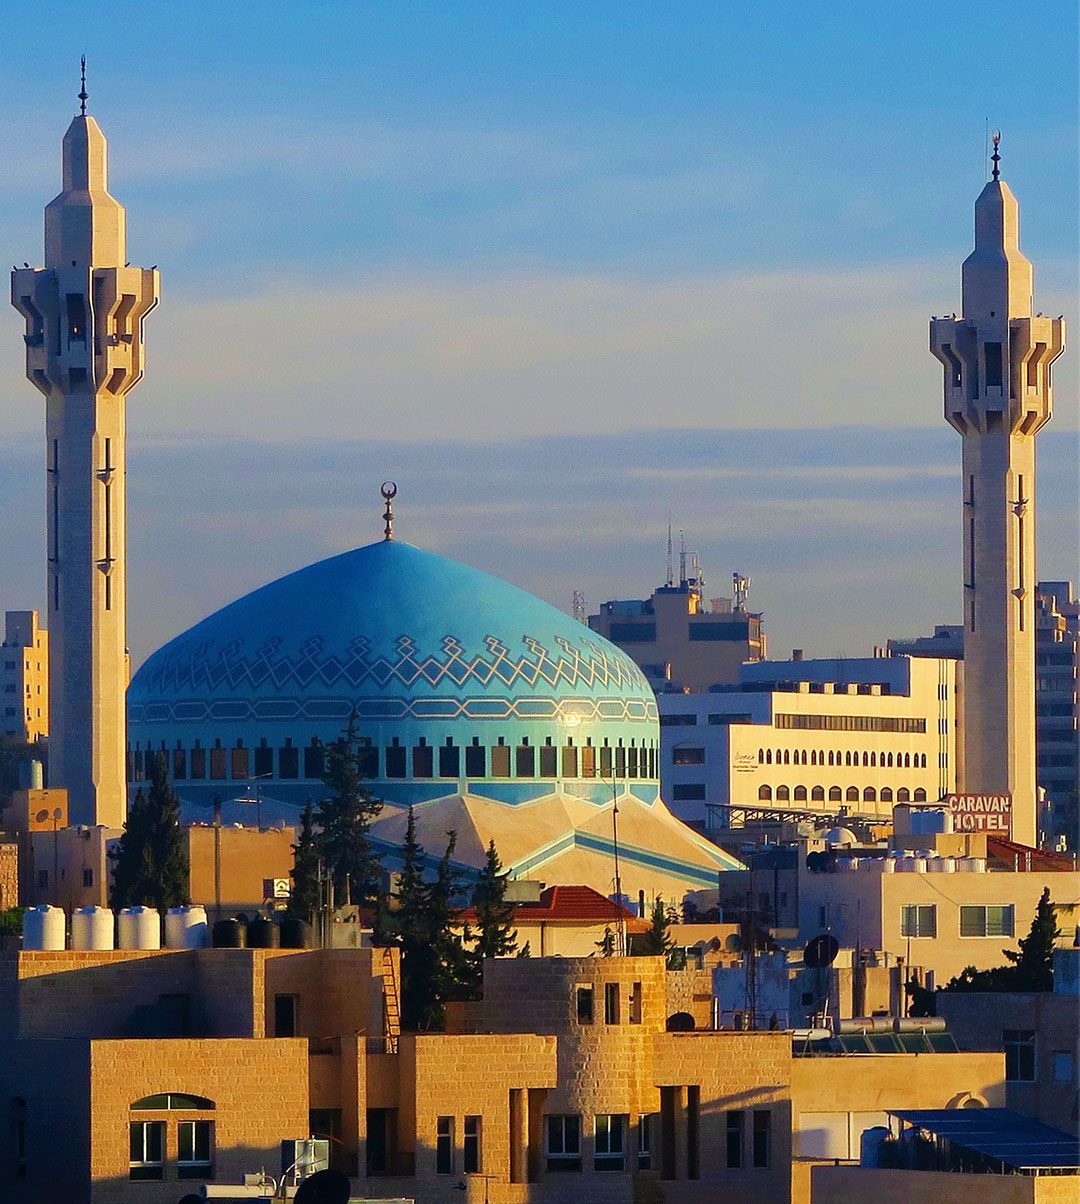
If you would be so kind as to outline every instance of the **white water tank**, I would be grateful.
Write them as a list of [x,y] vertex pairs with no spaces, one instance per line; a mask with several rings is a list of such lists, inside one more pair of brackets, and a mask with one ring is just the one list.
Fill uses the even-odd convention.
[[66,926],[66,917],[63,909],[49,905],[42,905],[27,908],[23,917],[23,950],[65,950]]
[[87,906],[73,912],[71,922],[71,941],[70,946],[72,950],[112,950],[114,946],[114,934],[115,924],[113,912],[107,908],[95,906]]
[[896,872],[918,873],[922,873],[926,871],[926,859],[921,857],[911,856],[905,856],[896,860]]
[[204,906],[196,905],[168,909],[165,919],[165,946],[170,949],[188,949],[205,947],[209,943],[207,914]]
[[123,909],[117,916],[117,925],[118,947],[123,950],[155,950],[161,947],[160,918],[157,909],[141,906]]
[[984,858],[976,857],[964,857],[957,859],[957,870],[961,872],[985,872],[986,863]]
[[956,859],[951,857],[941,856],[936,856],[927,861],[927,868],[928,872],[946,873],[954,873],[956,870]]

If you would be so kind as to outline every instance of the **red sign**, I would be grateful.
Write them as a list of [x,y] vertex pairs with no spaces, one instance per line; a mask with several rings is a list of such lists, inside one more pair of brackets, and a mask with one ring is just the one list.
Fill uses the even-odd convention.
[[992,794],[963,794],[947,794],[944,800],[952,817],[953,831],[960,833],[990,833],[1011,836],[1012,811],[1012,799],[1010,793]]

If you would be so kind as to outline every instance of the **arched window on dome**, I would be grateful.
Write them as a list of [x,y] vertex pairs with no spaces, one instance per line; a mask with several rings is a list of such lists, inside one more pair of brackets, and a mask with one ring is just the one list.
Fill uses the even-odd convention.
[[[578,750],[569,739],[567,743],[562,749],[562,778],[567,779],[578,778]],[[619,747],[617,754],[624,751]]]
[[764,784],[759,787],[758,796],[759,800],[772,800],[772,789],[768,784]]
[[547,737],[539,750],[540,774],[541,778],[554,778],[558,776],[558,749],[552,745],[551,737]]
[[775,796],[778,801],[790,801],[790,793],[788,785],[781,785],[776,788],[776,792]]
[[911,768],[911,757],[910,753],[906,753],[904,757],[904,768]]
[[439,777],[456,779],[460,777],[460,750],[454,743],[452,739],[448,737],[443,745],[439,749]]
[[466,776],[470,778],[482,778],[486,776],[486,748],[481,745],[478,737],[473,737],[470,745],[466,746],[465,753],[465,762]]
[[521,778],[532,778],[536,777],[535,748],[529,744],[528,737],[524,737],[521,744],[517,746],[515,753],[515,776]]
[[877,801],[876,791],[874,787],[866,787],[863,791],[863,801],[868,801],[872,802]]
[[388,779],[402,779],[406,777],[406,749],[400,743],[399,738],[394,737],[390,746],[385,747],[385,774]]
[[852,786],[846,789],[846,801],[858,801],[859,797],[859,792],[857,787]]
[[499,778],[510,778],[510,748],[505,743],[504,738],[499,737],[496,745],[491,747],[491,776]]
[[843,796],[841,788],[838,786],[833,786],[829,788],[828,797],[830,801],[842,801]]
[[880,801],[892,803],[893,799],[893,792],[891,788],[887,787],[883,787],[880,792]]
[[434,776],[434,765],[433,748],[426,741],[425,737],[420,737],[417,744],[412,747],[412,778],[417,779],[426,779]]
[[807,800],[807,791],[806,787],[801,785],[795,787],[793,791],[793,800],[799,802],[803,802]]
[[823,786],[814,786],[811,791],[811,801],[817,802],[821,802],[825,800],[825,791]]

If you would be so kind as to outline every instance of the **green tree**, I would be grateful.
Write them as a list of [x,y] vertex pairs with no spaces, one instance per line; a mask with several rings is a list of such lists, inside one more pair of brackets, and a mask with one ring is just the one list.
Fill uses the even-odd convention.
[[294,858],[291,873],[292,887],[287,908],[287,915],[311,922],[321,903],[319,875],[320,858],[319,835],[315,830],[313,806],[309,799],[303,811],[297,841],[292,847]]
[[165,756],[159,753],[150,759],[149,770],[150,777],[149,788],[139,788],[128,812],[124,830],[113,853],[111,906],[118,908],[142,905],[155,907],[162,911],[189,903],[189,867],[180,824],[180,803],[170,781]]
[[493,840],[489,843],[484,867],[474,885],[471,900],[476,913],[476,931],[472,953],[481,977],[483,960],[508,956],[517,950],[517,933],[512,927],[515,911],[514,905],[506,901],[508,875],[504,872]]
[[637,945],[640,952],[645,955],[670,955],[675,947],[675,943],[669,932],[671,918],[661,898],[657,897],[653,905],[650,916],[650,927],[638,940]]
[[1061,936],[1054,908],[1051,900],[1049,887],[1044,887],[1027,937],[1019,939],[1019,951],[1003,950],[1004,955],[1015,971],[1017,985],[1011,989],[1022,991],[1051,991],[1053,987],[1053,954],[1057,938]]
[[610,926],[606,926],[603,934],[601,940],[594,944],[599,951],[601,956],[606,958],[614,956],[616,949],[616,942],[615,935]]
[[318,801],[319,846],[324,867],[332,879],[337,904],[348,900],[359,903],[377,900],[382,866],[372,848],[369,833],[371,824],[384,805],[363,786],[363,755],[354,712],[340,738],[328,747],[322,780],[329,793]]

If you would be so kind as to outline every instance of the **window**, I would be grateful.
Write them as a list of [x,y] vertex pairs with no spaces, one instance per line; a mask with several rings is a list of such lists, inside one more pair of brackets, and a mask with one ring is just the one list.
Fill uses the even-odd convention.
[[846,789],[846,801],[855,802],[859,800],[859,789],[853,786]]
[[304,749],[304,778],[309,779],[320,779],[324,771],[324,749],[317,739],[313,739],[311,744]]
[[755,1110],[753,1114],[753,1168],[765,1168],[769,1166],[771,1154],[771,1110]]
[[642,989],[642,982],[634,982],[631,989],[629,1005],[629,1015],[628,1019],[630,1024],[638,1024],[642,1023],[643,1006]]
[[609,982],[604,985],[605,1019],[605,1023],[611,1025],[619,1023],[620,1003],[620,983]]
[[296,1021],[298,997],[293,994],[276,994],[274,998],[274,1037],[295,1037],[297,1033]]
[[180,1121],[177,1130],[177,1175],[179,1179],[212,1179],[212,1146],[213,1122],[209,1120]]
[[795,786],[793,793],[793,797],[794,801],[807,801],[807,791],[805,786]]
[[459,777],[460,761],[460,749],[448,741],[447,743],[439,748],[439,777],[455,778]]
[[772,800],[772,788],[768,784],[764,784],[759,787],[758,794],[758,800]]
[[678,714],[664,714],[660,716],[660,726],[695,726],[697,723],[697,717],[693,714]]
[[936,937],[937,933],[936,916],[936,904],[928,905],[904,905],[901,909],[901,936],[908,937]]
[[94,884],[94,873],[92,868],[84,867],[82,871],[83,888],[91,888]]
[[781,785],[776,788],[776,799],[779,801],[790,801],[790,791],[788,786],[784,785]]
[[594,1169],[598,1171],[623,1171],[624,1165],[625,1132],[628,1118],[621,1115],[597,1115],[595,1119],[594,1136]]
[[406,777],[406,749],[398,743],[385,747],[385,772],[387,778],[400,779]]
[[422,741],[412,749],[412,769],[414,778],[432,778],[434,770],[433,748]]
[[594,992],[592,986],[577,986],[576,991],[576,1005],[577,1023],[584,1025],[591,1025],[594,1021]]
[[581,1132],[580,1117],[576,1115],[549,1115],[546,1119],[546,1139],[547,1171],[552,1172],[569,1172],[582,1170],[581,1150]]
[[829,801],[842,801],[842,789],[838,786],[829,787],[828,796]]
[[464,1123],[463,1169],[466,1174],[479,1174],[482,1170],[482,1118],[478,1116],[465,1116]]
[[703,801],[706,796],[704,783],[674,784],[672,790],[672,801]]
[[1054,1083],[1071,1083],[1073,1079],[1074,1061],[1072,1052],[1067,1051],[1054,1051],[1052,1061]]
[[454,1170],[454,1122],[452,1117],[437,1117],[436,1136],[436,1173],[442,1175],[451,1175]]
[[821,786],[816,786],[812,788],[811,795],[811,800],[817,802],[825,801],[825,789]]
[[683,745],[676,746],[672,751],[672,763],[676,765],[697,765],[705,763],[705,750],[703,746]]
[[130,1123],[129,1179],[134,1180],[161,1180],[164,1176],[164,1146],[165,1124],[160,1121],[138,1121]]
[[477,743],[465,747],[465,769],[467,777],[486,777],[486,749]]
[[515,776],[520,777],[532,778],[536,775],[535,762],[535,748],[526,743],[517,746],[515,752]]
[[131,1110],[148,1110],[152,1111],[175,1110],[213,1110],[216,1106],[213,1101],[204,1097],[178,1093],[165,1093],[145,1097],[134,1102],[131,1106]]
[[1035,1082],[1035,1034],[1033,1030],[1004,1030],[1002,1040],[1005,1057],[1005,1082]]
[[504,744],[498,744],[491,748],[491,777],[510,777],[510,748]]
[[961,905],[960,910],[960,937],[987,937],[1014,936],[1014,905]]
[[231,777],[235,780],[247,779],[249,775],[249,750],[242,747],[237,747],[231,750],[230,758],[231,762]]
[[652,1138],[654,1123],[654,1114],[644,1114],[639,1116],[638,1127],[638,1146],[637,1165],[639,1170],[648,1170],[652,1168]]
[[743,1164],[743,1145],[744,1113],[740,1111],[728,1111],[726,1121],[726,1167],[731,1168],[740,1168]]

